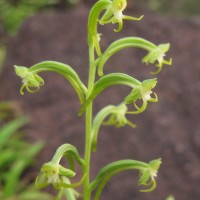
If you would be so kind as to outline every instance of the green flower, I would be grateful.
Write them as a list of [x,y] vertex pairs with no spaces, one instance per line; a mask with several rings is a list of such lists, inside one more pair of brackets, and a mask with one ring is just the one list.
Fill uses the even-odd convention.
[[140,20],[144,17],[142,16],[141,16],[138,18],[133,17],[124,15],[123,15],[122,11],[123,12],[127,5],[127,1],[125,0],[113,0],[111,4],[107,8],[105,13],[99,21],[100,24],[102,25],[110,23],[114,23],[112,24],[118,23],[119,25],[118,29],[115,29],[115,32],[119,32],[122,28],[123,24],[123,20]]
[[[144,80],[141,84],[138,89],[133,89],[129,95],[124,99],[124,102],[127,104],[133,103],[134,107],[138,110],[135,111],[127,112],[127,114],[137,114],[143,112],[147,107],[148,102],[158,102],[158,98],[156,94],[157,93],[152,92],[152,89],[156,86],[157,82],[157,79],[147,79],[149,80]],[[141,107],[137,106],[136,102],[139,98],[140,99],[144,102],[143,103]],[[152,94],[154,95],[152,98]]]
[[112,112],[110,116],[107,121],[105,121],[104,120],[103,125],[113,125],[117,128],[119,128],[125,126],[127,124],[134,128],[137,126],[134,124],[125,117],[127,116],[125,116],[127,112],[127,107],[126,105],[122,103],[123,104],[119,104],[121,105],[115,107]]
[[32,93],[37,92],[40,88],[41,85],[44,85],[44,81],[40,76],[33,72],[28,69],[29,68],[19,66],[15,66],[15,71],[18,76],[22,79],[22,85],[20,89],[20,94],[23,95],[24,95],[23,89],[26,88],[28,92]]
[[[141,85],[140,87],[140,91],[141,97],[143,100],[144,101],[155,102],[155,99],[157,103],[157,98],[154,98],[157,97],[156,93],[153,93],[152,91],[152,89],[156,86],[157,82],[157,79],[150,79],[148,80],[144,80]],[[152,97],[151,96],[152,93],[154,94],[155,97]]]
[[41,167],[40,174],[36,179],[36,186],[39,188],[43,188],[51,184],[52,184],[55,189],[60,189],[63,185],[68,184],[68,178],[70,178],[74,177],[76,173],[73,171],[69,169],[64,168],[64,167],[59,164],[56,164],[52,162],[47,162],[49,163],[46,163]]
[[[94,119],[94,120],[91,133],[92,141],[92,151],[96,151],[97,139],[98,139],[99,129],[102,124],[105,125],[113,125],[118,128],[125,126],[127,124],[132,127],[134,128],[137,126],[134,124],[126,118],[127,108],[127,107],[123,102],[121,105],[115,106],[111,105],[107,106],[100,111],[96,116]],[[106,121],[104,120],[107,119]]]
[[170,65],[172,64],[172,59],[168,60],[170,61],[164,60],[164,56],[165,57],[167,51],[169,50],[170,46],[170,45],[168,42],[167,44],[163,44],[159,45],[155,48],[150,51],[143,59],[142,62],[146,63],[147,64],[154,64],[157,60],[158,64],[156,65],[158,68],[159,69],[155,72],[152,73],[155,74],[156,74],[160,72],[162,68],[163,64]]
[[140,178],[138,182],[139,185],[149,186],[150,188],[142,190],[139,191],[144,192],[150,192],[154,190],[156,186],[156,182],[155,177],[157,177],[157,173],[160,166],[162,162],[161,163],[161,159],[158,159],[150,161],[148,165],[149,165],[149,167],[145,169],[140,170]]

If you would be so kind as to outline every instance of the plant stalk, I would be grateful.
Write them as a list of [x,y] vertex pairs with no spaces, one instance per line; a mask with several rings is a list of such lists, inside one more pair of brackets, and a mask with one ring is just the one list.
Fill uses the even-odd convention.
[[[93,103],[91,102],[86,109],[86,113],[85,118],[86,116],[85,123],[86,130],[85,145],[85,152],[84,157],[85,163],[84,174],[86,174],[86,177],[83,184],[83,200],[90,200],[91,198],[91,192],[89,188],[90,184],[90,167],[91,149],[91,137],[92,121],[92,117]],[[89,70],[88,87],[87,98],[88,98],[94,86],[96,70],[94,54],[94,46],[90,46],[89,49]]]

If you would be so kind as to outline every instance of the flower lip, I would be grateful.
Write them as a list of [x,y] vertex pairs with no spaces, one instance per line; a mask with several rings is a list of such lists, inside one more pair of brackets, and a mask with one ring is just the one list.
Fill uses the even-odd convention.
[[150,90],[146,92],[147,93],[142,94],[142,99],[146,100],[147,101],[151,99],[151,97],[152,91]]
[[[119,10],[113,12],[115,17],[116,17],[117,20],[121,21],[123,19],[123,15],[122,11],[117,11]],[[114,22],[115,21],[111,22],[114,23]]]
[[166,55],[165,53],[160,53],[157,59],[160,66],[161,65],[162,65],[164,58]]

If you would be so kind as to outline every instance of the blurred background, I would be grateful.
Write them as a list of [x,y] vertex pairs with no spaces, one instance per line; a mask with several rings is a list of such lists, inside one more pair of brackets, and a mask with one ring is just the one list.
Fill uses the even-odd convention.
[[[14,64],[28,67],[38,62],[46,60],[54,60],[70,64],[78,73],[83,81],[87,82],[88,65],[87,42],[87,16],[90,8],[95,1],[89,0],[0,0],[0,200],[36,200],[53,199],[52,195],[44,191],[39,191],[33,186],[33,182],[42,164],[50,160],[56,148],[65,142],[75,145],[83,156],[84,140],[84,120],[78,118],[77,113],[80,107],[76,94],[66,80],[54,73],[42,73],[46,84],[38,93],[21,96],[19,90],[22,81],[15,76],[13,68]],[[158,84],[156,91],[159,97],[159,102],[155,104],[150,104],[146,112],[136,116],[131,116],[130,120],[137,124],[136,130],[129,127],[117,129],[113,127],[102,127],[97,148],[97,152],[92,155],[92,178],[107,163],[121,159],[135,159],[147,162],[153,159],[161,157],[163,161],[158,177],[158,187],[153,193],[140,193],[137,184],[137,173],[128,171],[120,174],[111,180],[104,190],[102,199],[125,200],[123,199],[157,200],[166,199],[167,196],[172,195],[178,200],[200,200],[200,194],[200,104],[200,63],[199,59],[200,51],[200,0],[176,0],[172,1],[162,0],[128,0],[128,8],[125,13],[136,17],[144,14],[144,19],[139,22],[125,22],[123,30],[119,33],[114,33],[112,25],[99,28],[103,35],[101,43],[103,50],[115,39],[125,36],[134,36],[143,37],[157,44],[171,42],[171,48],[166,58],[173,58],[173,67],[164,67],[163,71],[158,75]],[[141,61],[146,52],[136,49],[127,49],[113,56],[105,67],[105,72],[125,72],[141,80],[154,77],[149,72],[153,70],[153,66],[144,67]],[[118,104],[129,91],[126,87],[117,88],[113,87],[95,100],[95,113],[104,106],[108,104]],[[52,192],[53,188],[49,187],[48,191]],[[105,98],[106,95],[113,98]]]

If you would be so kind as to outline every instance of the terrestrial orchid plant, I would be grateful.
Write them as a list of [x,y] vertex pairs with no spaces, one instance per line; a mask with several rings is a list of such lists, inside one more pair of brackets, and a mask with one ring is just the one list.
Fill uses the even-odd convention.
[[[144,111],[147,107],[149,102],[158,102],[158,98],[155,92],[152,91],[157,83],[157,78],[140,81],[131,76],[124,73],[111,73],[104,75],[104,66],[110,57],[122,49],[129,47],[141,48],[147,51],[147,55],[142,60],[143,63],[149,64],[156,64],[157,70],[150,73],[155,74],[161,71],[164,64],[168,65],[172,65],[172,58],[168,61],[164,59],[165,53],[169,50],[170,44],[164,44],[156,45],[142,38],[132,36],[119,39],[110,44],[105,51],[101,51],[100,40],[101,34],[98,33],[98,25],[110,24],[117,24],[117,28],[113,31],[118,32],[122,30],[124,20],[141,20],[143,16],[138,18],[124,15],[123,12],[127,5],[126,0],[98,0],[90,10],[88,22],[89,67],[88,84],[86,85],[81,81],[78,75],[71,66],[59,62],[51,61],[45,61],[34,65],[28,68],[20,66],[15,66],[16,73],[22,80],[22,84],[20,92],[23,96],[25,88],[30,93],[37,92],[44,83],[44,81],[38,74],[45,71],[55,72],[65,77],[71,84],[75,90],[79,98],[81,106],[78,116],[82,116],[85,112],[85,150],[83,158],[79,153],[76,147],[68,143],[60,145],[50,161],[44,164],[41,168],[40,173],[36,179],[36,186],[42,188],[51,185],[58,191],[57,200],[62,199],[63,195],[69,200],[77,200],[80,196],[84,200],[99,200],[104,187],[113,176],[118,173],[130,169],[139,171],[139,179],[138,184],[143,186],[140,192],[149,192],[154,190],[156,186],[156,180],[157,172],[161,163],[161,159],[156,159],[147,163],[135,160],[122,160],[110,163],[102,168],[92,181],[90,177],[90,164],[92,152],[96,152],[99,130],[102,125],[113,125],[118,128],[128,125],[134,128],[136,125],[127,119],[127,115],[134,114],[138,114]],[[115,85],[125,85],[131,88],[130,92],[119,105],[109,105],[100,110],[93,118],[93,103],[96,97],[102,93],[106,89]],[[72,179],[76,174],[77,165],[79,165],[82,171],[82,177],[79,182],[74,183]],[[62,158],[66,158],[68,164],[66,168],[60,163]],[[82,192],[75,191],[77,186],[82,186]],[[133,104],[133,109],[129,111],[128,104]],[[142,102],[141,106],[136,105],[138,100]],[[96,80],[96,74],[100,77]]]

